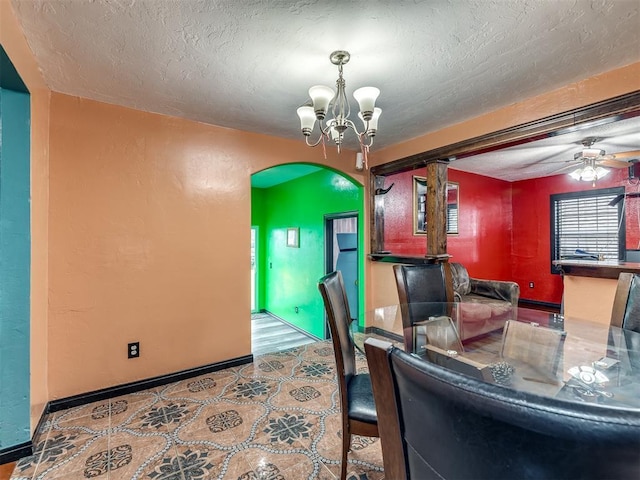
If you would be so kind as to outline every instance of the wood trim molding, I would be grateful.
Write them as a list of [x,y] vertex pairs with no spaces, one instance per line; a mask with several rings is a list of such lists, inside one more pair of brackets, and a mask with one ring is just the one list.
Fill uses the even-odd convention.
[[95,402],[160,386],[220,370],[253,362],[253,354],[245,356],[177,372],[128,383],[99,390],[80,394],[48,402],[44,413],[50,413]]
[[[435,163],[447,164],[453,159],[466,157],[527,143],[534,141],[603,123],[616,121],[640,116],[640,89],[630,93],[537,120],[427,151],[375,166],[370,169],[370,253],[369,259],[380,261],[382,256],[394,254],[385,250],[384,239],[384,205],[381,195],[375,195],[376,188],[383,184],[387,176],[426,167]],[[430,247],[437,254],[446,253],[446,235],[444,241],[445,252],[438,251],[443,247],[441,238],[435,234],[439,231],[435,223],[446,219],[446,212],[439,211],[427,213],[427,225],[433,229],[428,235],[438,237]],[[446,209],[446,202],[435,202],[436,209]],[[446,225],[439,228],[446,230]]]
[[606,120],[614,121],[640,116],[640,89],[633,92],[589,105],[508,128],[403,158],[370,168],[372,175],[388,175],[424,167],[430,162],[438,160],[447,160],[453,157],[462,158],[522,144],[569,132],[576,129],[589,127],[593,122]]
[[0,465],[7,463],[14,462],[20,459],[27,456],[32,455],[33,449],[32,440],[16,445],[0,449]]

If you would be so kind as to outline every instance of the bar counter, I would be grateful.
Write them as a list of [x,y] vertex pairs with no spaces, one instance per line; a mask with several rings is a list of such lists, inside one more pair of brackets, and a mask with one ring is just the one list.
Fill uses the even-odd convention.
[[558,267],[563,275],[567,275],[589,277],[613,279],[617,280],[620,273],[625,272],[636,273],[640,273],[640,263],[619,261],[613,261],[607,260],[603,261],[587,260],[559,260],[553,261],[553,265]]
[[609,323],[619,274],[623,272],[640,273],[640,263],[617,261],[571,260],[553,261],[553,265],[559,268],[563,278],[564,289],[563,293],[564,313],[569,316],[601,323]]

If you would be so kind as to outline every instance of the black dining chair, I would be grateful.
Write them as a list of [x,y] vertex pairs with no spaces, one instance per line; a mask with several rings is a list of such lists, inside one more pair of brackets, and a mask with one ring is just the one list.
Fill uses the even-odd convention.
[[619,274],[610,323],[613,326],[634,331],[640,333],[640,275],[626,272]]
[[450,307],[441,303],[454,302],[453,288],[450,271],[447,275],[444,264],[439,264],[407,265],[398,264],[393,266],[400,305],[404,334],[404,340],[405,348],[408,352],[414,348],[414,340],[412,327],[415,323],[427,320],[431,317],[446,316],[451,316]]
[[346,479],[347,467],[347,457],[351,442],[351,434],[373,437],[378,437],[377,414],[372,391],[370,374],[356,373],[355,347],[349,330],[351,321],[349,306],[341,272],[335,271],[319,279],[318,287],[323,299],[333,344],[342,417],[342,434],[341,479]]
[[378,420],[386,478],[430,480],[475,479],[636,479],[640,470],[640,416],[636,409],[610,408],[588,403],[576,403],[519,392],[451,371],[409,354],[383,341],[371,338],[366,340],[365,346],[378,413]]

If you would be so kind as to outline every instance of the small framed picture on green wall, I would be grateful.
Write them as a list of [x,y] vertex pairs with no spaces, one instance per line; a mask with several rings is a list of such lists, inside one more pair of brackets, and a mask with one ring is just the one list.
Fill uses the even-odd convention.
[[299,248],[299,227],[294,227],[292,228],[287,228],[287,247]]

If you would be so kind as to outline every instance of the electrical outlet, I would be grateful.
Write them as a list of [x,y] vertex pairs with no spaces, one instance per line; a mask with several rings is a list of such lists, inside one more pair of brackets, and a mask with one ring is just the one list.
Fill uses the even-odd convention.
[[534,288],[534,282],[529,282],[529,288]]
[[296,314],[299,313],[299,307],[297,306],[296,305],[295,310],[294,308]]
[[128,346],[128,357],[129,359],[134,358],[138,358],[140,355],[140,351],[139,342],[135,342],[133,343],[129,343]]

